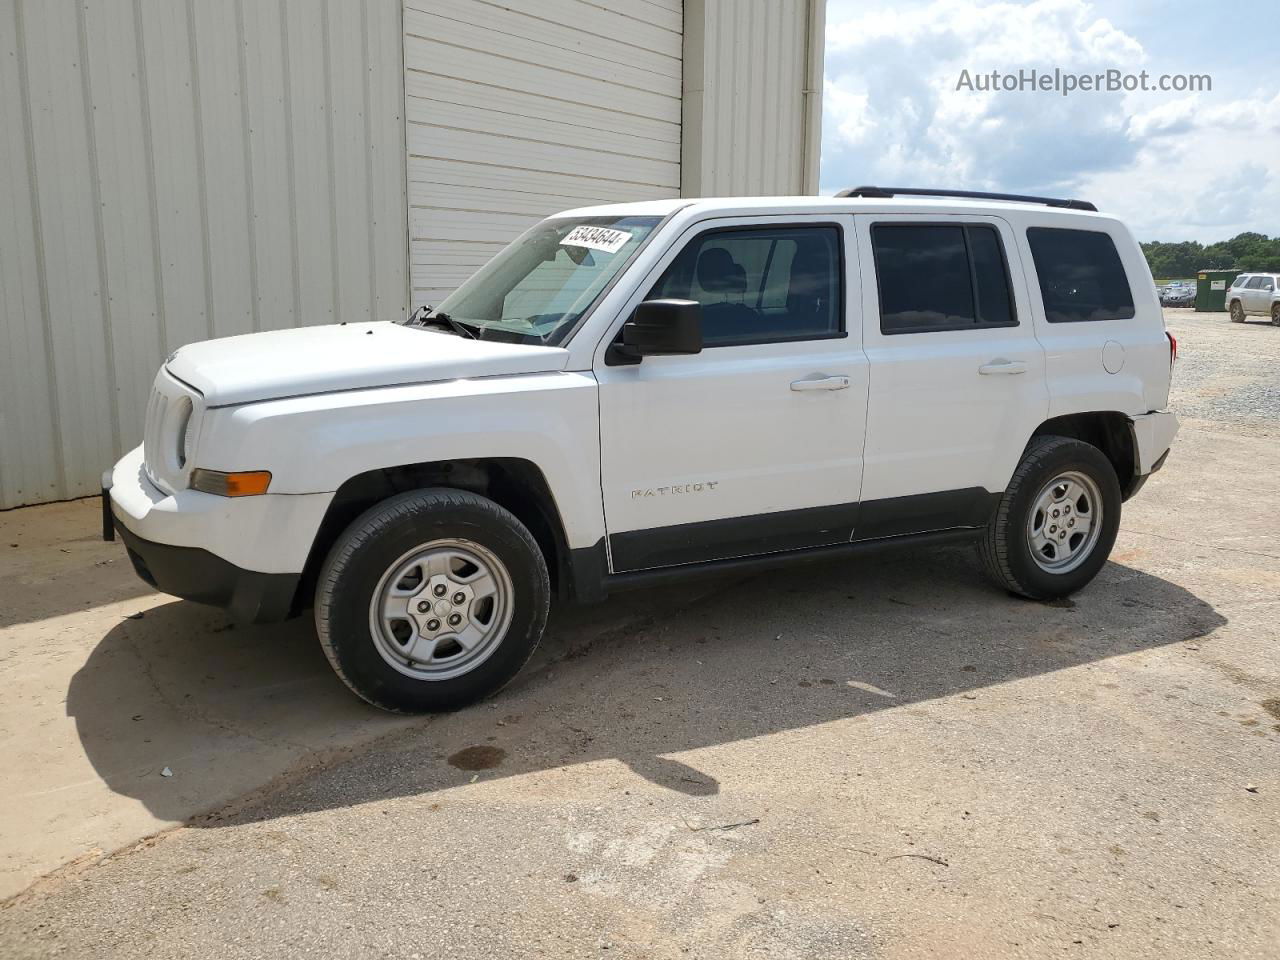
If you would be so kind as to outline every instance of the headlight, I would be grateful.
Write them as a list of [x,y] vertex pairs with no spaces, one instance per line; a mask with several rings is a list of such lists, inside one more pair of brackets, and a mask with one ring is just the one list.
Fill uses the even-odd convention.
[[182,433],[181,448],[179,458],[179,466],[185,469],[194,452],[196,425],[196,418],[188,413]]
[[267,471],[233,472],[226,472],[197,468],[191,475],[191,487],[199,491],[225,497],[237,497],[266,494],[271,478],[271,473]]
[[191,452],[190,445],[194,406],[190,396],[182,395],[173,403],[170,415],[172,419],[172,440],[176,466],[179,471],[185,468],[189,456]]

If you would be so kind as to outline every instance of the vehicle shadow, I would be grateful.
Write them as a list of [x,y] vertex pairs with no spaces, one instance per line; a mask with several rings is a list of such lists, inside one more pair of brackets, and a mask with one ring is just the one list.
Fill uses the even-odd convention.
[[[88,759],[114,792],[136,798],[158,817],[180,821],[256,790],[284,767],[293,767],[288,789],[264,791],[249,812],[194,817],[194,825],[217,826],[245,817],[271,817],[459,787],[483,770],[487,779],[612,758],[656,784],[696,797],[717,793],[717,782],[674,754],[982,690],[988,686],[1092,664],[1209,634],[1227,620],[1181,586],[1115,562],[1075,599],[1042,605],[1009,597],[986,584],[971,550],[948,548],[795,568],[713,586],[698,598],[676,589],[656,589],[556,617],[549,632],[548,651],[494,700],[435,719],[391,717],[363,705],[332,676],[306,619],[275,628],[230,628],[220,613],[180,602],[162,606],[110,630],[71,683],[66,702]],[[352,745],[392,732],[372,750]],[[171,766],[174,777],[157,776],[159,764]]]

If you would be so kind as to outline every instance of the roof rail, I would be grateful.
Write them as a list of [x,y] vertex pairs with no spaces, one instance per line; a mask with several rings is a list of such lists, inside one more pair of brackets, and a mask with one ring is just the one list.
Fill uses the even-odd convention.
[[1041,204],[1053,207],[1097,212],[1096,206],[1091,202],[1075,199],[1063,199],[1000,193],[953,190],[864,186],[839,191],[835,196],[839,198],[888,198],[900,196],[945,197],[1005,201]]

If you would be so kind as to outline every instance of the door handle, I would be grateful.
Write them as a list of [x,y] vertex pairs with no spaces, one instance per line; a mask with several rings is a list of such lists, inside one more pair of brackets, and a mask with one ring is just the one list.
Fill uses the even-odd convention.
[[798,392],[827,390],[827,391],[847,389],[850,385],[850,378],[846,376],[819,376],[791,382],[790,389]]
[[1025,373],[1028,369],[1026,361],[1013,361],[1002,358],[998,358],[979,367],[978,372],[982,375],[1013,375]]

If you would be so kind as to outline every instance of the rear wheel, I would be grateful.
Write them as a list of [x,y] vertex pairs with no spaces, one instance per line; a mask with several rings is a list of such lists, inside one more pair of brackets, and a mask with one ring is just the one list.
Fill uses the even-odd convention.
[[1245,314],[1240,301],[1236,300],[1231,303],[1230,308],[1230,318],[1232,322],[1243,323],[1245,319]]
[[1105,564],[1117,535],[1121,508],[1121,494],[1114,466],[1096,447],[1069,437],[1034,437],[1009,484],[979,546],[990,577],[1009,591],[1033,599],[1050,599],[1068,595],[1086,586]]
[[546,563],[532,535],[516,517],[491,500],[465,491],[437,488],[403,494],[376,505],[354,521],[331,550],[320,577],[315,608],[317,630],[324,651],[338,675],[355,693],[376,706],[398,712],[426,712],[458,709],[505,686],[531,656],[546,624],[550,593]]

